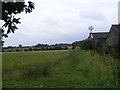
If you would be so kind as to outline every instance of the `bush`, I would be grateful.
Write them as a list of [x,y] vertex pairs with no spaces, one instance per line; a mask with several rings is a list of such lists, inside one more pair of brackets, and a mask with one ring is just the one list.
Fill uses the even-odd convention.
[[30,51],[28,49],[24,49],[24,51]]
[[32,48],[29,48],[29,51],[32,51]]
[[19,52],[19,49],[16,49],[16,52]]
[[65,47],[65,50],[69,48],[67,47]]
[[81,49],[87,50],[91,50],[92,48],[92,41],[90,40],[83,40],[80,45]]

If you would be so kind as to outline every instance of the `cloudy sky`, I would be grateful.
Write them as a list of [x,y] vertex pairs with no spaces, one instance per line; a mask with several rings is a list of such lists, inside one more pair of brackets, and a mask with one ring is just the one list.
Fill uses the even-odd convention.
[[62,43],[72,43],[73,41],[77,41],[82,40],[87,38],[89,33],[88,27],[92,25],[94,28],[93,32],[99,32],[97,31],[104,32],[109,31],[111,26],[111,24],[117,24],[118,22],[118,1],[120,0],[30,0],[33,1],[35,4],[35,9],[32,13],[28,14],[23,13],[17,16],[17,17],[21,17],[21,24],[17,26],[20,28],[13,34],[11,33],[7,39],[3,39],[5,40],[5,46],[18,46],[19,44],[26,45],[35,45],[39,43],[49,44]]

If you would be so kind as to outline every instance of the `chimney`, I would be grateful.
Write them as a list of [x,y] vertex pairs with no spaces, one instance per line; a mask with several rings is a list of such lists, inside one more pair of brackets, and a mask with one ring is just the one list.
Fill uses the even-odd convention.
[[120,0],[118,3],[118,24],[120,24]]

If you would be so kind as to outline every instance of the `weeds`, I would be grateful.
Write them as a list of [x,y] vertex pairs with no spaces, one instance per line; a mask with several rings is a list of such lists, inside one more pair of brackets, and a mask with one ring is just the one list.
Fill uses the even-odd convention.
[[[11,87],[22,87],[41,88],[40,84],[41,86],[42,84],[44,88],[48,88],[52,87],[57,88],[70,88],[68,87],[75,88],[114,88],[118,87],[117,77],[117,60],[107,55],[101,55],[94,51],[73,50],[72,50],[68,50],[70,51],[63,51],[35,52],[34,53],[30,52],[14,53],[14,56],[13,53],[3,53],[3,86],[4,88]],[[13,54],[13,58],[12,56]]]
[[[99,84],[104,82],[107,81],[111,81],[111,84],[117,85],[116,84],[118,81],[118,67],[117,69],[118,64],[118,60],[112,57],[113,56],[106,55],[102,55],[94,51],[90,51],[92,58],[93,56],[93,61],[91,63],[94,67],[98,67],[99,69],[97,73],[99,72],[99,73],[98,77],[100,75],[101,78]],[[103,76],[104,74],[104,78]],[[106,78],[105,76],[106,74]]]

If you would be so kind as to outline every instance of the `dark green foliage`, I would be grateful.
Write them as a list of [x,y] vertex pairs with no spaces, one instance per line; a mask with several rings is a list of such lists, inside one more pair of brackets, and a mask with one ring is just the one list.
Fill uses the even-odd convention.
[[16,49],[16,52],[19,52],[19,49]]
[[78,41],[76,41],[72,43],[73,48],[74,50],[76,46],[79,46],[81,49],[86,50],[91,50],[92,48],[92,41],[87,39],[86,40]]
[[29,51],[32,51],[32,48],[29,48]]
[[75,49],[74,45],[72,48],[73,49]]
[[92,48],[92,44],[91,40],[83,40],[80,45],[80,48],[86,50],[91,50]]
[[24,49],[24,51],[30,51],[28,49]]
[[68,47],[65,47],[65,49],[68,49]]
[[61,50],[61,47],[54,47],[53,50]]
[[79,45],[83,42],[81,41],[76,41],[72,43],[72,45],[73,47],[77,46],[81,46]]
[[43,46],[42,49],[43,50],[45,50]]
[[[72,44],[66,44],[68,43],[65,44],[63,43],[51,45],[45,44],[40,44],[38,43],[37,45],[29,46],[23,46],[21,45],[17,46],[13,46],[3,47],[4,50],[2,51],[6,52],[10,49],[13,49],[14,52],[16,48],[22,49],[24,52],[24,49],[28,49],[28,51],[34,51],[47,50],[63,50],[68,49],[69,45],[71,48]],[[75,50],[75,47],[74,48]]]
[[33,47],[46,47],[50,45],[45,44],[38,44]]

